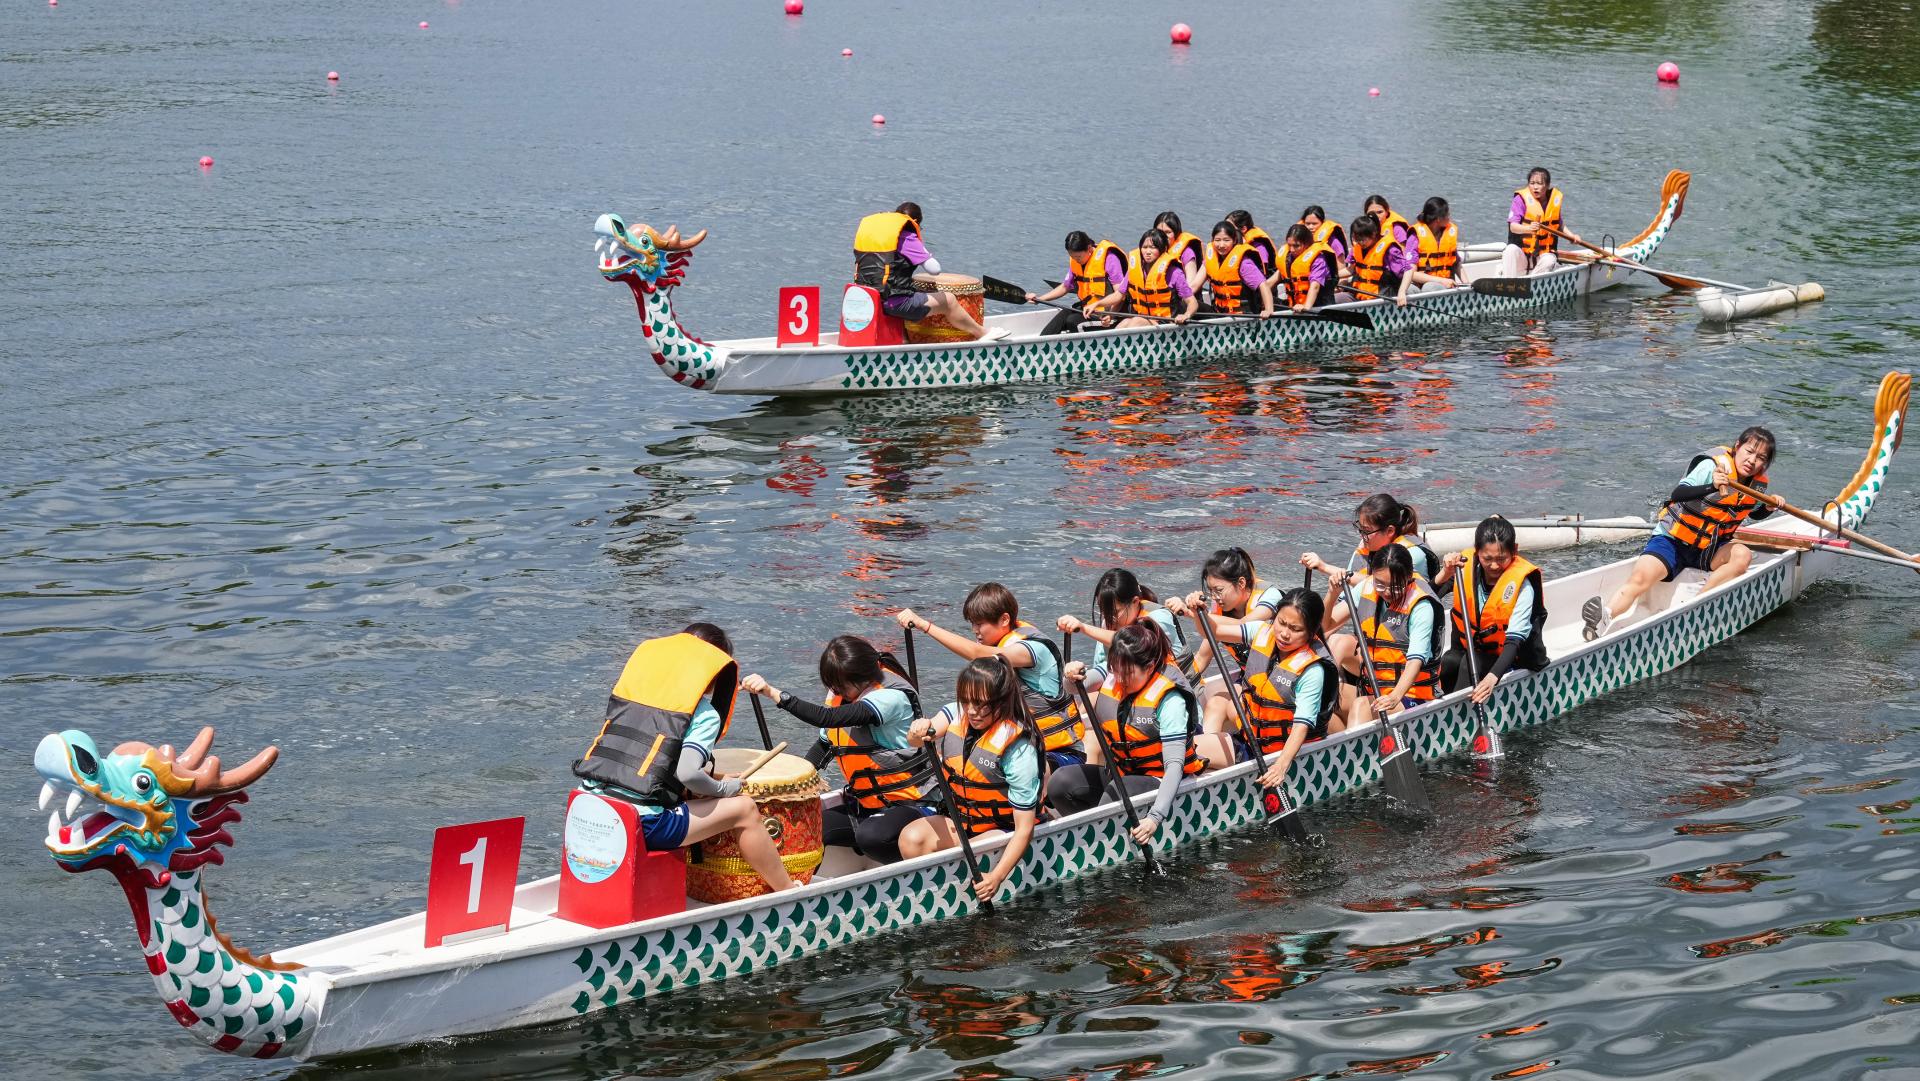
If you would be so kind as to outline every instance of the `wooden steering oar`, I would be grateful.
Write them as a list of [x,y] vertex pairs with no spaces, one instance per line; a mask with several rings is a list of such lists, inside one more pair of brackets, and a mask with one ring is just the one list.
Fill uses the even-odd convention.
[[1536,223],[1541,231],[1584,248],[1602,257],[1603,261],[1609,262],[1651,275],[1669,288],[1684,290],[1693,290],[1711,286],[1727,290],[1748,292],[1767,287],[1755,287],[1703,278],[1694,278],[1656,269],[1575,237],[1544,223]]
[[[1430,815],[1432,809],[1411,754],[1410,746],[1395,729],[1390,714],[1380,710],[1376,706],[1370,708],[1385,733],[1394,740],[1395,748],[1381,759],[1382,781],[1388,794],[1411,809]],[[1341,582],[1342,597],[1349,610],[1349,618],[1356,641],[1356,651],[1376,704],[1382,694],[1354,595],[1343,574]]]
[[[1837,522],[1828,520],[1781,500],[1776,507],[1792,516],[1829,532],[1837,532],[1842,536],[1875,552],[1910,565],[1920,572],[1920,556],[1906,553],[1845,527]],[[1727,483],[1733,489],[1772,506],[1774,497],[1759,491],[1737,480],[1729,478]]]
[[1193,614],[1212,652],[1212,663],[1222,678],[1224,691],[1233,708],[1239,728],[1259,772],[1254,779],[1260,790],[1261,804],[1268,816],[1269,825],[1278,827],[1292,843],[1312,843],[1312,835],[1302,821],[1297,807],[1285,791],[1284,785],[1268,786],[1261,781],[1268,769],[1267,757],[1260,744],[1258,734],[1247,713],[1241,690],[1245,683],[1245,667],[1240,665],[1240,679],[1236,680],[1225,662],[1223,648],[1212,625],[1211,610],[1213,599],[1206,591],[1206,582],[1202,577],[1203,605]]

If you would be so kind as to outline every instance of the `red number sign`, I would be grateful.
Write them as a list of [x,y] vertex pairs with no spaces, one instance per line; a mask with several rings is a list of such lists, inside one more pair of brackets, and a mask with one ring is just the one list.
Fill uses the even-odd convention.
[[434,948],[450,938],[479,937],[479,933],[498,933],[507,930],[518,875],[525,819],[518,817],[444,827],[436,831],[430,861],[427,906],[425,918],[425,946]]
[[782,287],[779,291],[779,310],[777,346],[799,345],[818,346],[820,330],[819,326],[820,290],[819,286]]

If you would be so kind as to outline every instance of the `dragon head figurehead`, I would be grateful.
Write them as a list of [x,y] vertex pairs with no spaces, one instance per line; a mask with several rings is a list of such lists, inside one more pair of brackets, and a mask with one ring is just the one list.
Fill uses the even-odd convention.
[[61,799],[51,814],[45,843],[57,864],[72,872],[107,868],[123,879],[142,878],[151,886],[163,883],[174,874],[224,860],[219,846],[233,843],[226,826],[240,818],[234,805],[246,801],[245,788],[265,774],[277,758],[278,749],[270,746],[236,769],[223,769],[219,758],[208,754],[215,732],[208,726],[182,751],[135,742],[123,743],[103,755],[88,734],[73,729],[45,736],[35,750],[34,765],[44,782],[40,807]]
[[718,375],[721,364],[713,347],[694,336],[681,325],[673,309],[671,290],[682,283],[693,249],[707,237],[706,229],[683,238],[675,225],[661,233],[644,224],[628,226],[619,215],[609,213],[598,216],[594,226],[599,271],[606,280],[629,285],[639,310],[642,332],[653,360],[675,381],[702,390]]

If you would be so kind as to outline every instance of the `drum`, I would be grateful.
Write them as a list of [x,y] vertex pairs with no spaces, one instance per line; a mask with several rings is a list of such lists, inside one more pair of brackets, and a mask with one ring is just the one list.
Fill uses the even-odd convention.
[[[937,275],[916,275],[913,280],[915,291],[926,293],[938,292],[953,295],[976,321],[983,321],[985,316],[983,285],[979,279],[954,273],[942,273]],[[971,335],[950,325],[944,316],[933,314],[924,321],[905,323],[905,333],[908,342],[915,343],[966,341],[973,340]]]
[[[776,756],[744,782],[742,792],[756,802],[789,874],[799,883],[808,882],[825,857],[820,796],[828,789],[813,766],[803,757],[783,753]],[[742,857],[732,832],[697,843],[699,856],[687,867],[687,894],[698,902],[719,903],[762,895],[772,891]],[[721,748],[714,751],[716,773],[736,773],[744,769],[760,752],[750,748]]]

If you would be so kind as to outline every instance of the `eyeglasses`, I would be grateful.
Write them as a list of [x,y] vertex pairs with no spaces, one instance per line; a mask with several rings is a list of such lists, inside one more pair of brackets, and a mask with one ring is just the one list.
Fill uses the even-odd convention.
[[1358,521],[1354,521],[1353,527],[1359,535],[1364,537],[1373,535],[1386,530],[1388,527],[1384,525],[1369,527]]

